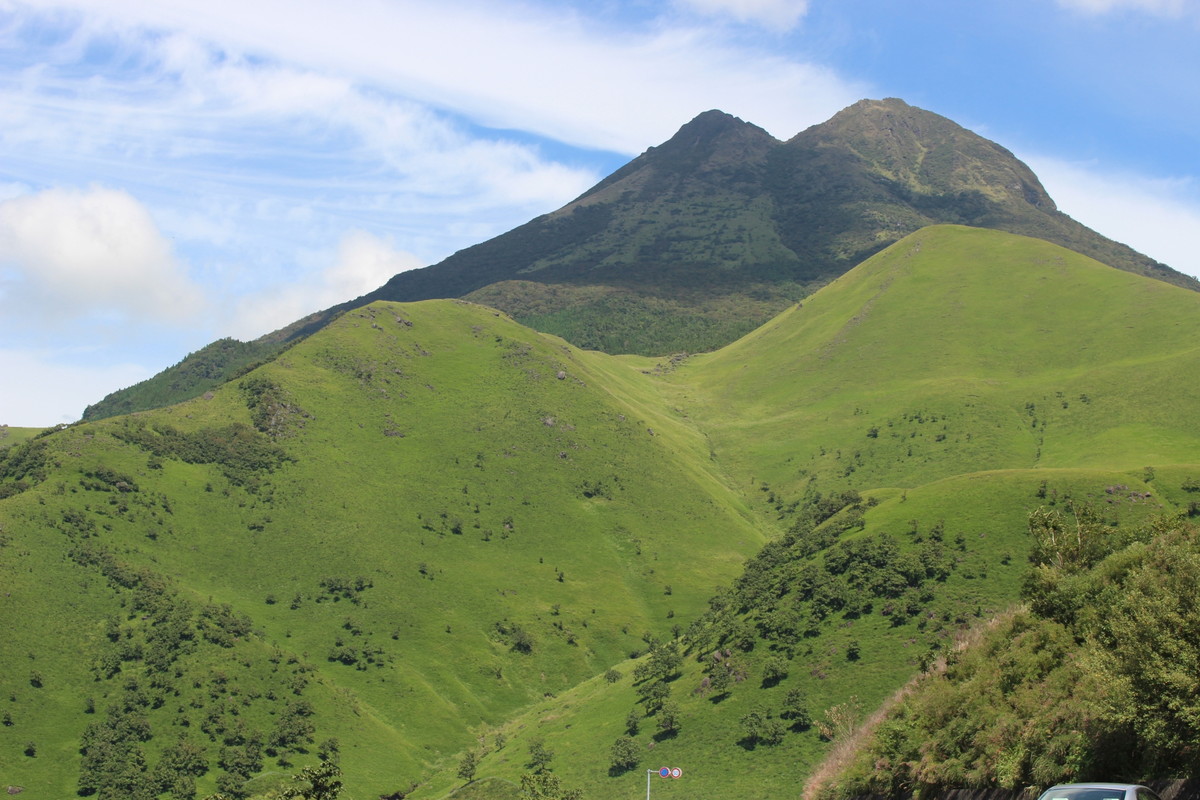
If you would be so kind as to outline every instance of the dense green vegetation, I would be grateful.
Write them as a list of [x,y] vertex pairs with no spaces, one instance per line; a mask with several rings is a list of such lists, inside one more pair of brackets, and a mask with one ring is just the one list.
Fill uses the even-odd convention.
[[251,342],[243,342],[230,338],[220,339],[187,356],[178,363],[151,378],[115,392],[83,410],[82,420],[95,420],[150,409],[159,408],[198,396],[213,389],[273,357],[285,347],[284,343],[265,338]]
[[[913,234],[718,353],[658,359],[587,352],[466,301],[367,304],[213,392],[167,409],[76,424],[0,450],[0,576],[5,645],[0,651],[0,754],[7,782],[58,797],[281,796],[302,770],[337,765],[346,797],[577,798],[640,791],[648,768],[682,767],[680,781],[654,779],[656,796],[766,798],[793,791],[897,689],[953,651],[960,638],[1026,599],[1063,637],[1102,636],[1084,610],[1102,586],[1082,568],[1027,584],[1028,560],[1057,565],[1043,535],[1091,507],[1096,544],[1079,563],[1106,565],[1155,544],[1148,531],[1190,538],[1150,519],[1197,506],[1196,313],[1200,295],[1107,267],[1043,241],[948,225]],[[1186,762],[1132,760],[1129,771],[1188,771]]]
[[872,739],[848,770],[825,787],[826,796],[873,793],[897,796],[954,786],[1015,788],[1075,780],[1144,780],[1146,776],[1196,775],[1198,637],[1195,589],[1200,561],[1200,531],[1189,522],[1163,517],[1137,529],[1117,530],[1103,524],[1086,507],[1040,511],[1030,516],[1034,566],[1022,593],[1029,607],[1004,617],[973,646],[948,655],[944,669],[929,675],[877,729]]

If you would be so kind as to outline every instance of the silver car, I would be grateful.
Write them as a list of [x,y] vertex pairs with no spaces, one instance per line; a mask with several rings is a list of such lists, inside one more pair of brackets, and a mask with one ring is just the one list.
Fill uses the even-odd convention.
[[1161,800],[1152,790],[1142,785],[1096,782],[1098,783],[1080,783],[1056,785],[1041,794],[1038,800]]

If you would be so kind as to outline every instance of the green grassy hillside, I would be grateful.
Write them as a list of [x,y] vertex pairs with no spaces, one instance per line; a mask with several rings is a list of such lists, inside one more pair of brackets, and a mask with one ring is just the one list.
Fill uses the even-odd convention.
[[[912,234],[731,346],[710,355],[657,359],[583,351],[463,300],[374,304],[349,312],[270,362],[198,399],[168,409],[79,424],[4,450],[0,456],[0,606],[6,638],[0,653],[0,768],[6,781],[46,796],[146,797],[260,793],[318,757],[339,760],[353,800],[412,790],[413,798],[511,799],[539,768],[590,798],[642,791],[647,769],[681,766],[683,779],[654,782],[655,796],[758,799],[795,791],[868,714],[969,629],[1016,604],[1031,545],[1026,529],[1030,511],[1089,504],[1104,522],[1129,529],[1156,512],[1193,509],[1200,466],[1195,383],[1200,295],[1113,269],[1040,240],[949,225]],[[458,775],[464,753],[479,757],[472,781]]]
[[[164,411],[73,426],[8,455],[5,477],[30,487],[4,501],[4,686],[15,722],[0,729],[6,780],[58,796],[74,792],[80,772],[79,738],[93,720],[117,729],[130,713],[146,718],[154,738],[118,743],[141,751],[150,771],[181,733],[204,751],[209,770],[196,781],[202,791],[227,774],[223,747],[272,749],[258,767],[279,772],[315,757],[322,742],[335,737],[354,797],[404,790],[441,756],[535,699],[557,694],[645,647],[644,634],[668,635],[677,618],[691,617],[764,540],[738,498],[697,454],[705,451],[699,435],[648,402],[647,387],[604,381],[611,367],[480,306],[450,301],[403,306],[376,304],[350,314],[273,362],[203,398]],[[300,701],[301,736],[271,746],[276,727]],[[216,687],[208,673],[219,667],[227,677]],[[33,669],[44,673],[41,687],[27,679]],[[38,755],[22,755],[31,740]]]
[[1118,468],[1194,461],[1200,442],[1200,408],[1189,400],[1200,386],[1200,342],[1195,335],[1197,303],[1193,293],[1117,271],[1049,243],[983,230],[940,225],[922,230],[868,261],[809,300],[726,349],[693,359],[673,377],[693,401],[690,412],[711,436],[726,465],[788,493],[808,484],[909,487],[947,476],[984,469]]
[[229,338],[221,339],[185,356],[181,361],[149,379],[111,393],[83,410],[81,418],[87,420],[98,419],[162,407],[203,394],[268,360],[286,347],[286,342],[264,338],[251,342],[244,342]]

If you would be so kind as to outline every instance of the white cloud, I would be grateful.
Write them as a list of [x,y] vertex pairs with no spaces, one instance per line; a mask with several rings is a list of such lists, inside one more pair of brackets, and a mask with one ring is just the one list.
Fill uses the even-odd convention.
[[311,276],[303,283],[288,283],[238,301],[236,313],[226,327],[238,338],[252,339],[291,323],[310,313],[356,298],[379,287],[397,273],[423,266],[422,262],[411,254],[396,250],[391,242],[361,230],[356,230],[345,235],[340,242],[336,255],[319,275]]
[[1180,17],[1194,0],[1058,0],[1059,4],[1073,10],[1094,15],[1099,15],[1121,10],[1128,10],[1161,16],[1174,17]]
[[1023,159],[1033,168],[1060,209],[1082,223],[1110,238],[1123,243],[1177,270],[1200,278],[1200,252],[1195,245],[1195,232],[1200,230],[1200,186],[1195,185],[1194,179],[1163,179],[1128,173],[1103,171],[1098,165],[1077,163],[1049,157],[1036,156]]
[[[128,29],[160,28],[212,43],[232,53],[248,53],[394,91],[430,106],[459,112],[497,128],[525,130],[578,145],[634,153],[663,140],[692,115],[714,107],[751,119],[785,139],[863,96],[862,87],[841,78],[832,70],[738,46],[715,29],[654,27],[641,31],[609,31],[553,6],[498,4],[472,0],[410,0],[400,3],[377,0],[308,0],[300,5],[282,0],[181,0],[169,4],[147,0],[58,0],[58,5],[79,9]],[[781,0],[689,0],[723,12],[778,25],[799,17],[804,3]],[[194,56],[182,46],[181,64]]]
[[690,8],[703,14],[731,17],[739,22],[759,24],[769,29],[786,31],[795,27],[808,10],[808,0],[677,0],[678,4]]
[[[543,156],[536,147],[501,137],[474,135],[463,126],[411,100],[358,85],[346,77],[229,52],[184,32],[158,37],[131,28],[117,32],[80,25],[69,43],[39,54],[48,62],[0,91],[0,146],[13,157],[15,174],[30,183],[63,172],[96,174],[104,182],[153,187],[168,195],[182,185],[204,189],[182,199],[183,207],[171,208],[162,201],[180,203],[180,198],[159,197],[155,218],[180,224],[180,236],[211,235],[209,240],[235,245],[239,229],[264,229],[266,218],[248,219],[244,213],[305,205],[343,216],[389,212],[396,219],[411,213],[474,213],[484,209],[543,213],[575,196],[601,177],[586,168],[567,167]],[[72,65],[80,40],[117,54],[109,64],[97,65],[83,85]],[[125,61],[140,65],[133,75],[122,70]]]
[[26,309],[35,308],[44,323],[89,316],[152,319],[183,324],[203,308],[203,297],[173,253],[171,244],[158,230],[146,209],[126,192],[94,186],[86,190],[54,189],[14,197],[0,203],[0,306],[7,315],[23,316]]
[[0,423],[24,427],[45,427],[78,420],[87,404],[98,400],[115,390],[128,386],[150,377],[153,371],[136,364],[121,364],[102,366],[79,362],[76,355],[49,351],[0,348],[0,373],[10,381],[19,378],[19,391],[0,391]]

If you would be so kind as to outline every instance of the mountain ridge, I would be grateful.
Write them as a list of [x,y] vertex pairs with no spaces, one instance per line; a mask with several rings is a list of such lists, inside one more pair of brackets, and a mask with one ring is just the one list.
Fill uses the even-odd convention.
[[[407,301],[461,296],[507,311],[524,324],[558,335],[583,348],[651,355],[712,350],[744,335],[811,291],[906,234],[932,223],[957,223],[996,228],[1053,241],[1116,267],[1198,290],[1200,283],[1095,233],[1059,212],[1033,173],[1003,148],[940,116],[895,99],[863,100],[782,143],[753,124],[716,110],[701,113],[665,143],[652,147],[573,201],[493,239],[461,250],[438,264],[401,273],[367,295],[309,315],[256,341],[265,351],[310,334],[347,309],[378,299]],[[152,407],[161,384],[179,380],[180,363],[138,390],[136,402],[125,389],[87,408],[84,419]],[[189,390],[199,394],[216,383]]]

